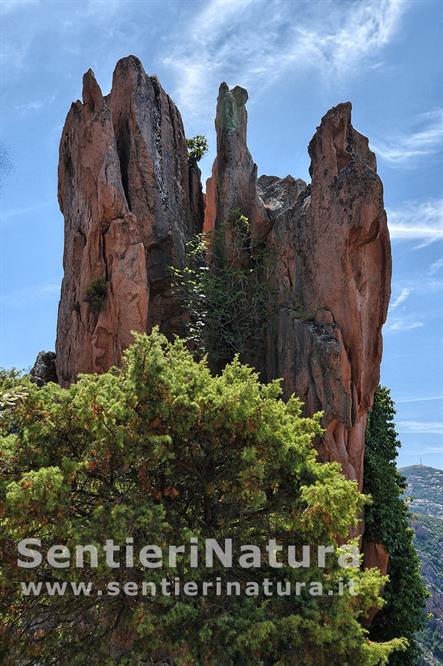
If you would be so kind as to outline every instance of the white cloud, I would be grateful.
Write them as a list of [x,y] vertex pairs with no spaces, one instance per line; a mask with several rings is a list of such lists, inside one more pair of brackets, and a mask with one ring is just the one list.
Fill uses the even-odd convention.
[[203,10],[199,12],[194,19],[190,29],[191,37],[204,45],[209,45],[219,37],[221,32],[225,29],[227,23],[240,18],[248,7],[255,0],[212,0],[205,5]]
[[44,100],[32,100],[23,104],[19,105],[16,109],[19,113],[24,114],[32,112],[36,112],[42,109],[44,105]]
[[415,125],[408,134],[398,135],[388,141],[371,142],[371,146],[378,156],[390,163],[397,165],[408,162],[418,157],[431,155],[439,151],[443,145],[443,109],[440,108],[420,115]]
[[19,104],[16,109],[19,113],[24,114],[40,111],[42,108],[46,108],[53,103],[56,99],[56,95],[52,95],[46,99],[37,99],[29,101],[23,104]]
[[424,274],[419,274],[407,279],[402,280],[403,287],[409,289],[410,293],[419,296],[425,296],[433,294],[439,294],[443,289],[443,280],[428,276]]
[[388,210],[388,221],[391,238],[397,240],[422,240],[422,247],[438,240],[443,240],[443,198],[419,202],[409,202],[398,208]]
[[434,275],[440,271],[443,267],[443,257],[440,258],[430,265],[428,273],[431,275]]
[[407,288],[403,288],[400,294],[391,305],[391,309],[395,309],[397,308],[407,300],[411,292],[411,290]]
[[397,428],[399,432],[407,433],[424,434],[443,434],[443,422],[436,422],[414,421],[401,421],[397,424]]
[[404,0],[367,0],[350,4],[327,0],[317,3],[301,0],[297,3],[274,0],[211,0],[198,13],[191,16],[189,24],[180,27],[180,33],[172,35],[170,52],[162,62],[174,70],[177,76],[176,94],[179,105],[194,116],[209,99],[213,98],[214,90],[222,80],[248,87],[262,88],[276,81],[285,73],[294,74],[314,68],[327,80],[332,76],[336,79],[359,70],[362,64],[379,64],[379,52],[393,38],[407,5]]

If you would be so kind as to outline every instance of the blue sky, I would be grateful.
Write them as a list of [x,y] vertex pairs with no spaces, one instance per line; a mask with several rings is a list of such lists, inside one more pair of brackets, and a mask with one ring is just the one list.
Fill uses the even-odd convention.
[[392,237],[394,266],[392,304],[384,335],[385,347],[381,381],[390,387],[397,404],[397,424],[403,444],[399,462],[403,465],[419,462],[443,468],[443,193],[442,182],[443,142],[442,40],[443,28],[443,3],[438,0],[178,0],[69,0],[0,0],[0,87],[2,116],[0,143],[6,146],[12,167],[3,182],[0,197],[0,367],[30,368],[39,349],[53,349],[62,261],[63,221],[56,202],[58,141],[70,103],[81,96],[81,75],[91,66],[104,92],[109,92],[113,69],[118,58],[133,53],[141,59],[148,73],[156,74],[181,109],[188,137],[201,132],[209,137],[210,153],[201,164],[206,177],[209,173],[215,146],[213,122],[218,85],[223,80],[249,88],[249,146],[261,173],[308,178],[307,145],[326,109],[342,101],[353,101],[353,126],[369,137],[384,184]]

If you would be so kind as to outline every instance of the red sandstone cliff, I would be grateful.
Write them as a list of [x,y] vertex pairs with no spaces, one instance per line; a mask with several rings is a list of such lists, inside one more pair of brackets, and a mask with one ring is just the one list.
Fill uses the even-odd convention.
[[168,334],[181,331],[179,309],[170,292],[169,266],[183,262],[185,242],[201,228],[203,207],[198,168],[189,164],[182,121],[179,111],[155,78],[147,76],[139,60],[132,56],[120,60],[115,69],[111,93],[104,98],[91,70],[85,74],[83,84],[83,102],[75,101],[68,114],[61,138],[59,168],[59,202],[65,221],[64,274],[57,327],[57,375],[63,385],[71,382],[79,372],[102,372],[119,362],[122,350],[131,343],[131,330],[147,331],[156,323]]

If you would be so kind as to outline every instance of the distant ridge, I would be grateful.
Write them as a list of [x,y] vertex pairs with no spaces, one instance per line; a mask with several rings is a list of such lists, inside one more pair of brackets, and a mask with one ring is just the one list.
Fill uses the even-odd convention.
[[399,468],[399,471],[403,472],[409,470],[411,470],[417,468],[421,469],[424,468],[433,471],[443,472],[443,469],[439,468],[432,467],[427,465],[416,463],[418,464],[407,465],[409,466],[404,466]]

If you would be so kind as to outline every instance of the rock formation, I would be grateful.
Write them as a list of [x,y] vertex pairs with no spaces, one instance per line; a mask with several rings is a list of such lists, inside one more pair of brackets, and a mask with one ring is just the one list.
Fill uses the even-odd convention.
[[209,231],[226,220],[232,208],[249,217],[252,239],[265,242],[276,262],[272,280],[277,296],[277,307],[269,331],[261,365],[266,379],[282,378],[285,396],[296,393],[303,401],[307,415],[323,410],[326,433],[319,445],[321,459],[340,461],[347,477],[362,483],[365,426],[368,412],[378,383],[382,349],[381,328],[386,318],[390,291],[391,260],[382,184],[376,172],[375,156],[369,149],[367,140],[351,126],[351,104],[342,104],[330,110],[323,118],[309,146],[311,186],[298,179],[263,176],[257,180],[255,166],[246,145],[246,91],[237,87],[231,91],[222,83],[217,106],[216,125],[218,150],[211,178],[208,182],[205,229]]
[[[339,461],[347,477],[362,485],[365,425],[378,382],[382,348],[381,329],[386,317],[390,291],[391,260],[382,184],[376,172],[376,162],[367,140],[351,126],[351,103],[340,104],[324,116],[309,146],[311,185],[292,177],[257,176],[257,168],[247,147],[247,91],[239,87],[229,90],[224,82],[220,88],[216,113],[217,154],[207,186],[203,228],[208,232],[224,225],[233,210],[248,218],[252,245],[264,247],[276,261],[268,280],[275,293],[275,304],[261,348],[252,350],[253,361],[265,380],[282,378],[285,397],[294,393],[302,399],[307,415],[322,410],[325,436],[317,443],[321,460]],[[64,277],[59,311],[57,341],[57,374],[63,386],[73,381],[79,372],[102,372],[120,361],[122,351],[131,341],[131,330],[147,331],[157,323],[168,336],[183,331],[183,314],[170,289],[169,266],[183,264],[186,241],[203,227],[203,202],[199,169],[188,160],[183,125],[178,110],[155,78],[147,76],[140,62],[131,56],[117,63],[110,95],[103,96],[91,70],[84,75],[83,102],[75,102],[68,113],[60,144],[59,203],[65,218]],[[367,558],[385,568],[387,557],[376,544],[367,544]],[[228,260],[239,261],[230,252],[229,228],[224,234]]]
[[49,382],[57,383],[58,380],[56,370],[56,356],[54,352],[50,351],[48,352],[42,351],[38,353],[35,363],[30,371],[30,380],[38,386],[42,386]]
[[186,240],[201,229],[203,204],[198,167],[188,162],[183,124],[178,109],[154,77],[147,76],[139,60],[131,56],[119,61],[115,69],[111,93],[104,97],[90,69],[85,75],[83,82],[83,101],[73,103],[66,119],[61,139],[59,167],[59,203],[65,219],[64,274],[58,319],[57,340],[57,373],[62,386],[72,382],[79,372],[102,372],[119,362],[123,349],[131,343],[131,330],[146,331],[157,323],[169,335],[182,330],[179,309],[170,292],[169,266],[182,264]]

